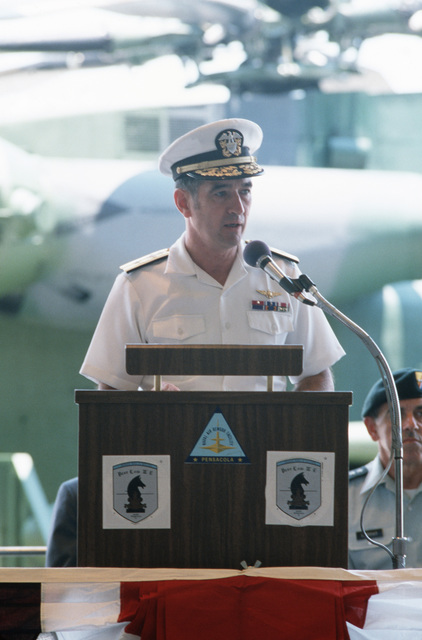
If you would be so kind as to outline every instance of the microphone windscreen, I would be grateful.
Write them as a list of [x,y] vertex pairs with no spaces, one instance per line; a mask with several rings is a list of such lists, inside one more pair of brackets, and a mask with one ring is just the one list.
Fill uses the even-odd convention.
[[251,266],[256,267],[258,260],[264,256],[271,256],[271,251],[267,244],[262,241],[257,240],[247,243],[243,253],[243,256],[246,263]]

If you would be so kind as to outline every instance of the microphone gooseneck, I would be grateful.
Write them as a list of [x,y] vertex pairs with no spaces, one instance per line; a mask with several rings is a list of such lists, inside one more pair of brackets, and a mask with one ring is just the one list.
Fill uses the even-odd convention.
[[[366,498],[361,514],[360,525],[365,538],[372,544],[381,548],[388,553],[392,560],[394,570],[406,567],[406,546],[409,540],[404,535],[403,492],[403,452],[401,419],[399,399],[395,382],[393,375],[384,355],[371,337],[360,327],[337,309],[322,296],[315,285],[305,274],[301,274],[297,280],[293,280],[287,277],[271,257],[271,250],[263,241],[253,241],[247,244],[243,254],[245,262],[249,265],[263,269],[272,279],[276,280],[283,289],[306,304],[314,305],[328,314],[336,318],[357,335],[362,341],[376,361],[381,373],[391,417],[392,427],[392,442],[390,460],[386,468]],[[392,541],[392,551],[385,545],[371,538],[364,528],[364,514],[366,506],[378,485],[382,482],[391,465],[395,460],[396,516],[396,534]],[[300,292],[304,290],[312,294],[317,302],[312,302]]]

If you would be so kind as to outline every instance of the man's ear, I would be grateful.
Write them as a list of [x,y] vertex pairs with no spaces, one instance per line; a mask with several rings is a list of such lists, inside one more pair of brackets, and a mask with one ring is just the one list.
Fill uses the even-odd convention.
[[191,196],[188,191],[180,188],[176,188],[174,192],[174,201],[178,209],[186,219],[187,218],[191,217],[191,210],[190,208]]
[[363,420],[368,432],[368,433],[373,441],[377,441],[379,440],[379,436],[375,419],[374,418],[370,416],[366,416]]

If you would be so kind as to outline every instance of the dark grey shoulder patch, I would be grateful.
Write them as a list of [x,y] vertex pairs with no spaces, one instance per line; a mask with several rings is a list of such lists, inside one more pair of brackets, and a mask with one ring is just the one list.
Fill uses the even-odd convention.
[[299,258],[293,255],[288,253],[271,247],[271,252],[274,256],[279,257],[280,257],[285,260],[299,264]]
[[368,473],[368,467],[364,466],[349,471],[349,481],[358,478],[366,476]]
[[169,254],[169,248],[154,252],[131,261],[125,264],[120,266],[120,269],[128,273],[145,265],[150,264],[157,261],[162,260],[167,258]]

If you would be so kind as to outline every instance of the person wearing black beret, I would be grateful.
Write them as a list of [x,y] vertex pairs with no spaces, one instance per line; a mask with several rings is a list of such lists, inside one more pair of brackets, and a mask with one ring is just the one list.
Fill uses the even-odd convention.
[[[376,569],[392,569],[391,556],[384,550],[368,541],[362,533],[360,523],[361,510],[367,497],[389,462],[391,454],[392,428],[388,403],[382,380],[378,380],[370,390],[363,404],[362,411],[362,418],[370,436],[378,444],[378,454],[371,462],[349,473],[349,569],[371,570]],[[406,568],[422,567],[422,371],[411,368],[402,368],[393,373],[399,400],[401,412],[403,446],[404,534],[408,539],[406,546]],[[373,539],[392,550],[392,539],[396,535],[395,502],[395,466],[393,462],[388,473],[369,500],[364,515],[364,524],[367,534]]]

